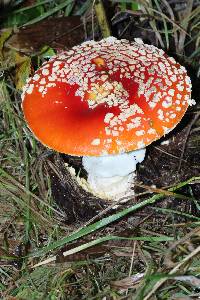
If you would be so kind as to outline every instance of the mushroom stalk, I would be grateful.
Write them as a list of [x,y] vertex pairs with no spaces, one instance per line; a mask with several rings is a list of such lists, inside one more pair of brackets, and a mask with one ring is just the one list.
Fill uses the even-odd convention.
[[130,152],[116,155],[110,155],[98,157],[90,156],[83,156],[82,162],[85,169],[88,173],[88,183],[93,193],[103,198],[117,200],[121,197],[129,195],[132,191],[131,190],[131,186],[133,182],[135,175],[136,165],[144,160],[146,150],[144,149],[134,151]]

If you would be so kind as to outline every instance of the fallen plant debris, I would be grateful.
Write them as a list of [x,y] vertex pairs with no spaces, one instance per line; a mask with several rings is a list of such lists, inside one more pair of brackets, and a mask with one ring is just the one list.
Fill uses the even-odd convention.
[[79,16],[73,16],[67,17],[54,18],[41,21],[35,24],[20,28],[17,32],[14,31],[10,37],[6,40],[5,47],[17,50],[18,51],[32,56],[40,52],[40,51],[45,45],[56,50],[64,49],[68,49],[77,44],[84,41],[85,37],[84,29],[84,25]]

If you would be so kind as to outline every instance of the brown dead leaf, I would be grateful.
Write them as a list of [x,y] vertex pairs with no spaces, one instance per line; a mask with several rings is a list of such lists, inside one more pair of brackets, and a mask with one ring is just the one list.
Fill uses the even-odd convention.
[[[75,261],[86,260],[88,257],[93,259],[102,256],[108,251],[106,246],[100,245],[99,247],[97,244],[97,246],[83,250],[83,251],[73,254],[69,255],[66,257],[63,256],[63,249],[59,252],[58,253],[56,258],[56,262],[62,263],[67,262],[71,262]],[[66,247],[65,247],[65,252],[67,248],[68,249],[70,248]]]
[[144,277],[144,273],[138,273],[130,277],[123,278],[123,279],[111,282],[111,286],[115,288],[125,290],[131,288],[132,288]]
[[38,52],[43,46],[47,45],[55,49],[65,49],[70,48],[84,41],[85,34],[84,33],[84,27],[80,17],[78,16],[72,16],[70,17],[66,17],[54,18],[48,19],[26,27],[21,28],[18,32],[14,33],[6,42],[5,46],[9,48],[13,48],[18,51],[28,54],[29,53]]
[[200,278],[195,277],[197,276],[189,275],[185,275],[181,276],[177,276],[173,278],[176,279],[176,280],[188,283],[196,288],[199,288],[200,286]]

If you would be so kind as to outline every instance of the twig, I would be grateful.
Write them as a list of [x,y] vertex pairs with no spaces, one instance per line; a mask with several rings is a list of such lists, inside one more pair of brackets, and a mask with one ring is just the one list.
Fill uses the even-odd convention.
[[106,16],[106,12],[105,11],[104,6],[101,0],[97,0],[95,1],[94,2],[94,7],[97,18],[102,34],[103,37],[105,38],[111,36],[111,32],[108,21]]
[[180,195],[176,193],[175,193],[172,191],[166,190],[162,188],[154,188],[154,187],[142,184],[136,182],[135,185],[139,187],[143,188],[150,191],[151,192],[159,194],[162,194],[166,196],[170,196],[174,197],[175,196],[176,198],[189,199],[191,200],[192,197],[190,197],[180,194]]
[[[179,159],[179,157],[168,152],[158,146],[154,146],[152,147],[159,151],[173,158],[178,159]],[[186,162],[188,161],[184,160],[182,161]]]
[[[131,262],[129,272],[129,279],[131,276],[132,271],[133,267],[133,263],[135,254],[136,244],[136,240],[133,245],[133,249],[131,258]],[[128,290],[127,288],[126,295],[128,294]]]
[[95,35],[94,24],[94,10],[95,0],[93,0],[92,7],[92,17],[91,21],[92,27],[92,35],[93,41],[95,39]]

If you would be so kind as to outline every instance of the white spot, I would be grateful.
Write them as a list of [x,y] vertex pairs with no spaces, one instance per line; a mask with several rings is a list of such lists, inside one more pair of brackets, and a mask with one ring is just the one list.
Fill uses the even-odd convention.
[[172,57],[168,57],[168,61],[169,60],[174,64],[176,64],[176,62],[174,58]]
[[169,145],[170,141],[169,140],[165,140],[161,142],[161,145]]
[[138,149],[144,148],[145,147],[145,143],[143,141],[139,141],[137,144]]
[[196,105],[196,101],[193,99],[189,99],[188,102],[189,106],[191,106]]
[[155,102],[151,101],[147,104],[149,104],[150,108],[155,108],[156,104]]
[[176,118],[176,114],[174,113],[173,112],[170,116],[170,119],[175,119]]
[[136,131],[136,135],[139,136],[141,136],[145,134],[145,131],[143,130],[138,130],[140,131]]
[[40,80],[40,84],[46,84],[46,82],[45,78],[43,78]]
[[172,104],[172,102],[170,101],[164,101],[163,100],[162,105],[164,108],[169,108]]
[[49,75],[49,70],[47,69],[42,69],[42,74],[45,76]]
[[112,135],[115,136],[119,136],[119,132],[115,130],[112,130]]
[[174,91],[175,93],[174,89],[170,89],[168,92],[168,93],[170,96],[174,96]]
[[184,90],[184,86],[180,84],[179,85],[178,83],[177,88],[179,91],[183,91]]
[[28,85],[28,87],[26,88],[26,92],[27,94],[31,94],[32,93],[34,88],[34,84],[32,84]]
[[186,79],[185,79],[187,84],[190,85],[191,85],[191,80],[187,75]]
[[38,81],[40,78],[39,74],[36,73],[33,77],[33,79],[34,81]]
[[177,80],[177,76],[176,75],[172,75],[171,77],[170,75],[170,78],[172,82],[176,82]]
[[100,143],[100,139],[96,138],[98,139],[94,139],[91,143],[91,145],[98,146]]
[[156,130],[153,128],[149,128],[151,129],[148,129],[147,133],[150,134],[156,134]]
[[135,42],[140,45],[143,45],[144,43],[141,38],[134,38]]
[[163,126],[162,127],[165,134],[169,133],[172,129],[171,127],[171,129],[167,127]]
[[158,111],[158,117],[160,120],[164,120],[164,114],[162,110],[160,108]]
[[166,68],[166,66],[161,62],[158,63],[158,64],[160,68],[161,71],[164,72],[165,72]]
[[44,90],[46,88],[44,86],[40,86],[38,90],[41,94]]

